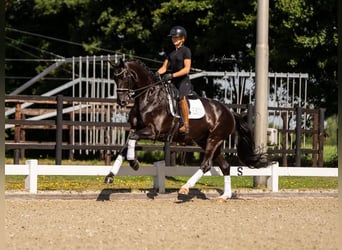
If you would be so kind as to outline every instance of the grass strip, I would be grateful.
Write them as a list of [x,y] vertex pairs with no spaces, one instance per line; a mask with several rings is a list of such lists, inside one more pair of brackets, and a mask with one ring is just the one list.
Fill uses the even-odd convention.
[[[38,176],[38,191],[75,191],[79,192],[88,191],[94,191],[106,189],[149,189],[153,188],[153,177],[145,176],[120,176],[115,178],[114,183],[110,184],[104,184],[103,182],[104,176]],[[338,177],[279,177],[279,189],[294,189],[299,190],[322,189],[338,189]],[[223,189],[223,177],[217,176],[203,176],[198,182],[195,187],[201,189]],[[25,176],[5,176],[5,190],[20,191],[24,190]],[[232,189],[253,189],[253,176],[232,176]],[[165,189],[178,189],[188,180],[189,176],[175,176],[171,177],[167,177],[165,183]]]

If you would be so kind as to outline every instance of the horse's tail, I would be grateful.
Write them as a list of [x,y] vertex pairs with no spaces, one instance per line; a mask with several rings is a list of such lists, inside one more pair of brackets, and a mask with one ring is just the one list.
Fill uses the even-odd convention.
[[236,124],[236,127],[238,134],[237,153],[239,158],[242,163],[251,168],[260,168],[268,166],[268,161],[266,153],[260,153],[256,152],[254,138],[253,138],[251,129],[249,127],[247,122],[244,117],[240,114],[233,112]]

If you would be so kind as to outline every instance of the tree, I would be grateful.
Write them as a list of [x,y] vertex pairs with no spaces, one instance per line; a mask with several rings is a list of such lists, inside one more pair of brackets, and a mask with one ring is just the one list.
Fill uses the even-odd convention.
[[[53,58],[103,54],[119,52],[133,55],[146,61],[151,68],[158,68],[163,58],[158,53],[170,50],[172,45],[167,35],[172,25],[183,25],[189,32],[187,44],[193,50],[193,67],[208,70],[223,70],[232,71],[234,66],[248,71],[254,70],[255,60],[256,16],[256,0],[241,1],[207,0],[192,1],[188,0],[175,1],[153,0],[139,1],[59,0],[7,1],[5,12],[7,24],[6,34],[7,38],[6,58]],[[337,86],[336,81],[337,59],[337,15],[336,10],[337,0],[278,0],[270,2],[270,42],[270,72],[302,72],[309,73],[311,77],[309,88],[309,101],[319,107],[327,108],[326,116],[337,113]],[[20,72],[21,76],[32,77],[49,62],[6,62],[6,75],[13,76]],[[8,92],[23,84],[19,81],[10,79],[5,83]],[[195,85],[210,92],[213,88],[202,81]],[[49,37],[59,38],[54,40],[32,35],[39,34]],[[17,30],[30,32],[23,33]]]
[[283,0],[276,3],[274,7],[275,11],[272,12],[273,20],[277,20],[275,24],[278,28],[272,28],[274,51],[272,51],[270,60],[276,62],[274,68],[275,71],[286,68],[288,71],[307,72],[312,76],[310,83],[309,92],[310,101],[317,107],[326,108],[326,115],[337,114],[337,95],[331,93],[337,93],[337,83],[336,79],[337,71],[337,55],[336,51],[338,42],[337,33],[337,15],[336,11],[337,1],[333,0],[305,1],[296,0],[296,1]]

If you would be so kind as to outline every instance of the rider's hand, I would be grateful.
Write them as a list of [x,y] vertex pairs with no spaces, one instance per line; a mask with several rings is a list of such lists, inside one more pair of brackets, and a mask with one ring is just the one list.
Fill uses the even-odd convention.
[[172,74],[170,73],[166,73],[168,74],[164,74],[162,78],[163,81],[167,82],[173,78]]
[[159,80],[161,80],[161,76],[160,76],[159,72],[155,72],[155,77]]

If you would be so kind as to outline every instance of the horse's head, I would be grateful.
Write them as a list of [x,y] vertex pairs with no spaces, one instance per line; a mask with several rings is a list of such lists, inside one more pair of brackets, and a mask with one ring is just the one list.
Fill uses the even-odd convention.
[[142,89],[146,86],[154,81],[152,72],[149,70],[147,68],[142,62],[134,60],[125,62],[121,60],[119,64],[115,66],[114,79],[117,85],[117,103],[121,106],[125,106],[134,99],[135,92]]
[[115,70],[114,73],[114,79],[117,85],[117,103],[121,106],[125,106],[132,100],[134,93],[134,85],[133,73],[130,72],[128,68],[126,63],[122,60],[120,60],[120,63],[116,65],[113,65]]

